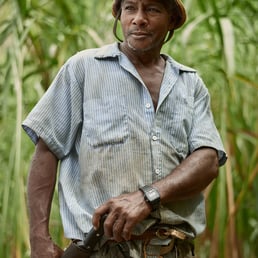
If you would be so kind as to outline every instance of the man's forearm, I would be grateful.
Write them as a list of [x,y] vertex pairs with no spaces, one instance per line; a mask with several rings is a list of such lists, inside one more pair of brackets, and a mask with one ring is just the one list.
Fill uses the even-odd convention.
[[218,174],[218,158],[217,153],[214,149],[208,148],[204,148],[197,150],[193,153],[185,160],[165,178],[153,184],[154,187],[159,191],[161,198],[161,203],[171,202],[190,198],[204,190]]
[[57,166],[58,161],[57,160],[53,153],[51,153],[43,141],[39,139],[34,155],[31,165],[28,181],[28,204],[30,224],[30,233],[31,237],[38,237],[40,236],[45,237],[49,236],[49,231],[48,227],[51,207],[52,200],[56,182]]

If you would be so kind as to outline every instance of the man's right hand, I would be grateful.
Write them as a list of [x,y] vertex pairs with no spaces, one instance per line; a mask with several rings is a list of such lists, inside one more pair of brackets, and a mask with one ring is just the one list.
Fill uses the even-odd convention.
[[64,251],[51,240],[51,237],[45,237],[47,238],[39,237],[33,237],[35,238],[31,239],[31,258],[61,258]]

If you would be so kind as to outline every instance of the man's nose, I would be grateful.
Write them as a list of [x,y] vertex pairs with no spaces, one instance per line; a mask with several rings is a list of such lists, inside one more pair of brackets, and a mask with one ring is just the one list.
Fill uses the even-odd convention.
[[133,24],[140,26],[143,26],[147,24],[147,16],[145,12],[143,11],[145,10],[140,9],[139,8],[135,14],[133,21]]

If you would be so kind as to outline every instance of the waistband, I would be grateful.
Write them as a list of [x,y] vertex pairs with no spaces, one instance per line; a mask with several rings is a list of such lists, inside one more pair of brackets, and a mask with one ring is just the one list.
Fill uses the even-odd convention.
[[[160,225],[158,226],[152,227],[146,230],[143,234],[139,235],[132,235],[130,241],[123,241],[118,243],[111,239],[102,239],[101,242],[102,242],[98,248],[102,248],[100,246],[106,245],[113,244],[121,246],[125,246],[127,242],[134,241],[142,241],[144,256],[145,257],[149,255],[153,256],[154,254],[149,252],[153,249],[149,246],[155,247],[153,246],[159,246],[159,254],[160,256],[164,255],[173,251],[177,252],[177,249],[181,247],[190,251],[194,254],[194,249],[193,238],[189,238],[189,236],[183,232],[168,225]],[[83,240],[72,239],[73,243],[80,247],[84,246]]]

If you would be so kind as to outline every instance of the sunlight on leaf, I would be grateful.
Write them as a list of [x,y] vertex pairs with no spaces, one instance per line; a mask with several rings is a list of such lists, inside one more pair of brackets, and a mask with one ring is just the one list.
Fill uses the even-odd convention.
[[228,18],[221,18],[220,21],[221,29],[222,29],[224,48],[224,53],[226,60],[227,68],[227,72],[229,76],[232,76],[235,72],[235,40],[233,26],[231,20]]

